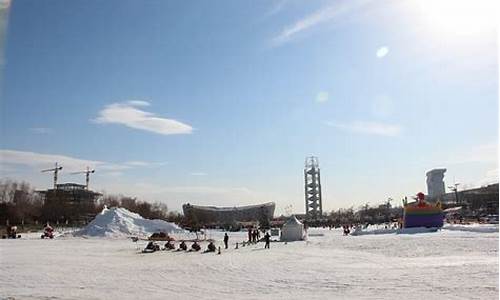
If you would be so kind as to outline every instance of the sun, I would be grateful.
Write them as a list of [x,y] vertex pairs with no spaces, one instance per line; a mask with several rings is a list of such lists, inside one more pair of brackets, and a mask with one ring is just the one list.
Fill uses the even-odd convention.
[[499,16],[498,9],[500,8],[499,1],[493,0],[416,0],[414,6],[425,25],[438,34],[455,35],[459,36],[470,35],[476,35],[497,28]]

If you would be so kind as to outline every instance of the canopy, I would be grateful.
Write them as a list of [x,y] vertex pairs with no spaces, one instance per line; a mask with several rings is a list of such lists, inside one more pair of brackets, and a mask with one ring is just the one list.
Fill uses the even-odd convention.
[[281,232],[281,236],[280,240],[283,241],[292,241],[303,240],[304,236],[303,229],[303,225],[295,216],[291,216],[284,224]]

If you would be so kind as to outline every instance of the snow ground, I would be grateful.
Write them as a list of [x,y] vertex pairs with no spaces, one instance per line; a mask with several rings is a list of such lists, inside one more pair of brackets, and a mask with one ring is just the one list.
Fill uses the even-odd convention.
[[[230,233],[231,249],[222,251],[222,255],[163,251],[150,254],[141,254],[137,249],[144,247],[146,242],[133,243],[129,240],[119,239],[60,237],[52,240],[41,240],[38,233],[25,236],[19,240],[0,240],[0,298],[33,299],[163,299],[171,297],[178,299],[422,299],[498,299],[499,262],[498,257],[498,232],[474,232],[459,230],[442,230],[434,233],[343,236],[340,230],[310,229],[308,241],[285,243],[271,243],[271,250],[264,250],[261,244],[234,249],[234,243],[245,239],[246,233]],[[216,239],[221,246],[222,232],[209,232],[208,236]]]

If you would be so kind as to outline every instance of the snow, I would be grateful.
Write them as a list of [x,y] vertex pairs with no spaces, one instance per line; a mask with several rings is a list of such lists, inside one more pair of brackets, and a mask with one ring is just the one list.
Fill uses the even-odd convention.
[[356,236],[362,235],[377,234],[413,234],[420,233],[433,232],[437,230],[462,231],[474,232],[483,233],[490,233],[499,232],[499,224],[472,224],[468,225],[458,224],[445,224],[441,229],[420,227],[399,229],[397,228],[386,228],[383,226],[374,226],[372,225],[367,228],[356,227],[350,234]]
[[452,230],[465,231],[482,233],[486,233],[499,232],[499,225],[497,224],[473,224],[469,225],[453,224],[447,224],[443,226],[444,231],[445,230]]
[[[431,233],[343,236],[341,230],[316,229],[310,228],[308,240],[284,243],[278,242],[271,243],[271,249],[263,249],[263,243],[234,249],[234,244],[246,239],[247,232],[230,233],[230,249],[222,251],[222,255],[163,251],[150,254],[140,254],[146,242],[133,243],[128,239],[62,237],[51,240],[41,240],[38,234],[18,240],[0,240],[0,272],[3,276],[0,282],[0,297],[21,299],[197,299],[427,299],[498,299],[498,232],[475,232],[464,230],[443,230]],[[206,236],[216,239],[216,246],[222,246],[223,232],[209,231]],[[202,242],[202,250],[208,243]]]
[[76,236],[119,238],[133,236],[148,236],[155,232],[160,232],[170,233],[181,230],[177,225],[161,220],[153,220],[145,219],[138,214],[131,212],[124,208],[114,207],[109,209],[105,207],[101,213],[91,222],[86,227],[79,231],[72,233],[75,237]]

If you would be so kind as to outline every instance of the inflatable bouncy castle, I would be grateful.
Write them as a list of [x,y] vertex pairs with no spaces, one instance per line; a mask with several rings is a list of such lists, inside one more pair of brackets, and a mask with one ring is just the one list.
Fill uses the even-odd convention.
[[442,208],[440,202],[433,204],[429,203],[424,200],[425,196],[421,192],[417,194],[417,202],[412,203],[408,204],[405,200],[404,203],[404,209],[403,224],[404,228],[419,227],[443,227],[443,222],[444,216]]

